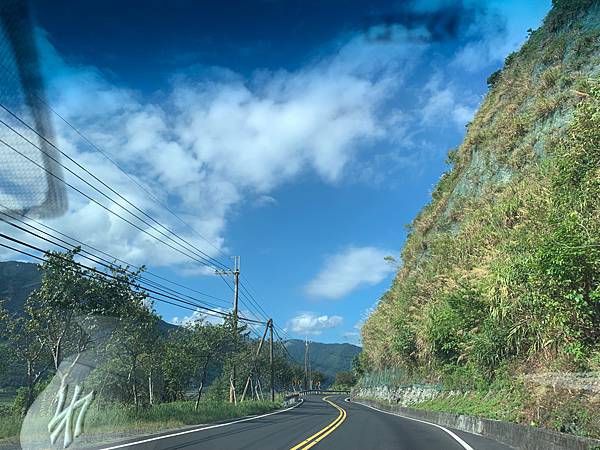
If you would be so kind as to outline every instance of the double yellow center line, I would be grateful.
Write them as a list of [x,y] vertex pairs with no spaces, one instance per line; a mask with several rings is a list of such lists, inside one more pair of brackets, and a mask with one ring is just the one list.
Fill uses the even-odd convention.
[[347,414],[345,410],[334,403],[327,399],[330,397],[325,397],[322,399],[334,407],[340,412],[337,418],[327,426],[290,449],[293,450],[306,450],[312,447],[327,436],[332,433],[335,429],[339,427],[346,418]]

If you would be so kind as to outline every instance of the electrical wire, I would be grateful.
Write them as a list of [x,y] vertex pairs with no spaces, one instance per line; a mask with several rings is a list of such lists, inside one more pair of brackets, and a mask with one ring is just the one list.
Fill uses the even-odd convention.
[[[169,240],[197,256],[204,261],[203,264],[214,268],[227,268],[227,266],[219,261],[213,258],[184,239],[163,225],[131,202],[126,198],[116,191],[55,145],[40,133],[29,125],[4,105],[0,102],[0,107],[26,127],[37,135],[70,161],[101,184],[103,186],[151,220],[186,244],[187,247],[174,239],[122,205],[90,182],[72,170],[32,141],[1,119],[0,122],[2,124],[25,141],[44,154],[58,165],[63,168],[104,197],[150,228]],[[14,148],[3,141],[3,143],[39,167],[41,166]],[[211,265],[210,260],[216,261],[217,266]],[[63,182],[60,177],[55,177]]]
[[[152,294],[159,295],[197,308],[202,310],[205,314],[223,318],[229,317],[229,314],[224,312],[205,307],[155,291],[144,286],[144,290]],[[0,233],[0,237],[37,251],[46,255],[51,253],[38,247],[2,233]],[[118,277],[98,270],[92,267],[87,266],[78,262],[72,262],[75,264],[80,267],[91,271],[105,277],[113,279],[118,279]],[[241,316],[238,316],[238,320],[251,323],[264,324],[264,322],[259,321]],[[128,280],[125,282],[133,287],[140,288],[140,285]],[[67,262],[71,262],[65,258],[56,254],[52,254],[52,256]],[[156,299],[160,301],[164,299]],[[41,259],[38,256],[37,259]]]
[[[4,244],[0,242],[0,246],[15,252],[25,255],[43,262],[45,259],[36,255],[8,245]],[[184,305],[179,304],[171,302],[167,300],[156,298],[150,295],[146,294],[147,298],[172,305],[183,309],[196,312],[198,309],[191,308]],[[211,314],[205,313],[208,315],[213,315]],[[90,274],[88,277],[92,277]],[[99,279],[97,276],[95,279]]]
[[[32,222],[76,243],[82,247],[86,247],[107,257],[113,260],[140,270],[142,268],[103,251],[89,244],[87,244],[52,227],[33,218],[22,213],[18,214],[28,221]],[[146,269],[144,269],[144,273],[173,285],[212,299],[222,302],[228,306],[231,302],[220,298],[203,292],[173,281]],[[1,214],[7,215],[22,223],[27,223],[28,226],[35,228],[24,220],[18,219],[5,212]],[[0,203],[0,207],[1,207],[7,210],[10,209],[1,203]],[[47,232],[41,231],[47,234]]]
[[[1,212],[2,215],[7,216],[11,219],[23,224],[26,226],[53,238],[67,245],[67,246],[42,236],[30,230],[24,228],[10,221],[0,217],[0,221],[4,222],[11,226],[42,240],[50,243],[65,250],[70,251],[78,247],[64,240],[34,226],[7,213]],[[139,276],[141,280],[149,284],[155,289],[175,295],[182,296],[205,305],[216,308],[220,308],[220,306],[188,295],[162,285],[130,270],[126,268],[123,270],[132,275]],[[84,248],[80,248],[82,253],[81,256],[91,261],[96,264],[99,264],[109,269],[114,268],[114,263],[93,253],[88,251]],[[139,271],[143,269],[134,265],[126,263],[126,265],[135,268]]]
[[[33,92],[34,97],[43,105],[55,115],[70,128],[96,151],[102,155],[106,159],[110,162],[143,191],[156,203],[167,211],[184,225],[217,251],[221,255],[225,256],[220,249],[185,221],[165,204],[161,201],[125,170],[104,151],[101,149],[64,117],[42,98]],[[14,78],[17,78],[16,74],[12,71],[4,64],[0,62],[0,66],[10,75]]]
[[203,265],[207,265],[204,261],[200,260],[189,254],[167,243],[130,221],[96,200],[79,189],[61,178],[33,160],[0,138],[0,142],[46,172],[47,173],[78,193],[107,211],[108,212],[118,217],[140,231],[174,250]]

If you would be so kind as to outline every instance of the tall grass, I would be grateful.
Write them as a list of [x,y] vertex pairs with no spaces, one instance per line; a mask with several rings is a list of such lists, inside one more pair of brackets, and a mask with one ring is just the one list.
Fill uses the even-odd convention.
[[513,390],[503,391],[489,391],[485,392],[479,391],[456,395],[440,396],[430,400],[410,406],[413,408],[461,414],[513,422],[522,422],[524,418],[523,409],[523,397],[522,393]]
[[97,402],[88,413],[86,424],[88,431],[92,432],[141,430],[149,431],[207,423],[249,415],[264,413],[276,409],[280,405],[269,402],[247,402],[236,405],[221,401],[207,401],[200,404],[198,410],[194,411],[194,402],[181,401],[155,405],[154,407],[137,408],[127,405]]
[[[251,401],[236,405],[221,401],[207,401],[200,403],[198,410],[194,410],[194,402],[183,401],[160,404],[150,407],[135,407],[118,403],[97,401],[92,404],[85,417],[85,435],[97,435],[128,432],[136,433],[145,432],[153,432],[193,425],[208,423],[251,415],[265,413],[279,408],[281,404],[264,401]],[[0,419],[0,439],[16,440],[20,433],[22,417],[12,414],[1,414]],[[31,432],[42,437],[47,434],[46,427],[49,417],[42,417]]]
[[16,438],[20,431],[21,427],[22,419],[19,415],[15,415],[7,411],[2,410],[0,413],[0,440],[3,440],[11,438]]

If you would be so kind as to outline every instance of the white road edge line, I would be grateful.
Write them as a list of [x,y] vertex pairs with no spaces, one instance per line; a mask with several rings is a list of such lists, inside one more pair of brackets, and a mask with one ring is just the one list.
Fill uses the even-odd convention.
[[293,409],[302,404],[305,400],[301,399],[301,401],[294,406],[281,410],[256,416],[252,416],[230,422],[212,425],[180,432],[155,437],[109,447],[104,447],[100,450],[113,450],[155,441],[192,433],[210,429],[218,428],[234,424],[248,421],[282,413]]
[[448,434],[462,446],[466,450],[475,450],[471,446],[458,436],[450,430],[440,425],[422,420],[405,416],[399,414],[386,411],[355,401],[353,403],[361,405],[369,408],[379,412],[419,422],[433,426],[438,428],[442,430]]

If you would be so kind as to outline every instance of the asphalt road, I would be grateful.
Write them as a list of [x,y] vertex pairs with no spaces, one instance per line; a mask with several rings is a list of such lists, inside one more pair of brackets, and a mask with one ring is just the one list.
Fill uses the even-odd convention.
[[344,396],[308,396],[301,405],[283,412],[272,413],[252,418],[177,432],[173,432],[120,443],[107,448],[112,450],[121,449],[183,450],[202,449],[225,450],[232,449],[243,450],[287,449],[300,450],[315,449],[366,450],[371,449],[426,450],[507,450],[509,447],[479,436],[455,430],[444,429],[425,423],[380,412],[358,404],[344,401]]

